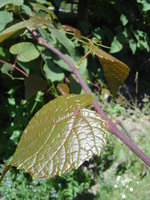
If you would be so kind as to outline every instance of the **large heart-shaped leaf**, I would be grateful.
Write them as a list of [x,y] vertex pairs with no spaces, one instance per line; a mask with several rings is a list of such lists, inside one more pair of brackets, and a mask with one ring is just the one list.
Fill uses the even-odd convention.
[[107,81],[113,95],[115,96],[118,90],[119,86],[123,84],[127,77],[129,73],[129,67],[124,63],[107,53],[101,49],[95,46],[90,43],[89,42],[88,46],[92,53],[93,53],[97,56],[98,56],[100,62],[103,68]]
[[10,48],[10,52],[13,54],[17,55],[18,60],[24,62],[28,62],[33,60],[37,58],[40,54],[36,47],[35,46],[35,45],[30,42],[22,42],[18,43],[14,45],[13,44]]
[[6,172],[9,166],[15,166],[19,169],[23,169],[34,177],[37,178],[46,178],[51,177],[62,174],[69,171],[73,168],[76,168],[82,164],[85,160],[89,160],[93,154],[100,154],[102,148],[106,142],[107,128],[107,123],[102,119],[100,115],[93,111],[89,110],[83,108],[93,103],[93,98],[90,94],[78,95],[74,95],[72,94],[59,97],[45,105],[41,110],[39,110],[31,120],[28,125],[24,131],[15,153],[13,158],[9,165],[4,169],[4,173]]

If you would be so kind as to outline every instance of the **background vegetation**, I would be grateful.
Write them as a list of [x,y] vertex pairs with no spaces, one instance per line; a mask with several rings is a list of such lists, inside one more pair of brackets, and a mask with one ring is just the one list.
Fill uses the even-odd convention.
[[[113,100],[107,86],[103,72],[99,62],[94,56],[89,56],[82,64],[79,69],[82,75],[93,92],[97,93],[98,101],[111,118],[120,118],[127,126],[136,142],[146,153],[150,155],[149,145],[150,141],[149,137],[150,129],[149,121],[150,119],[150,103],[149,99],[150,87],[150,58],[149,54],[150,46],[150,3],[146,0],[135,0],[131,1],[113,0],[107,0],[63,1],[59,0],[53,1],[40,0],[24,1],[19,0],[15,1],[9,1],[14,4],[0,2],[0,32],[15,23],[29,18],[34,13],[42,17],[45,13],[40,6],[45,5],[50,11],[53,7],[57,19],[52,11],[47,12],[47,16],[52,18],[61,30],[61,24],[67,24],[79,28],[85,36],[90,38],[95,37],[102,42],[103,45],[110,47],[106,50],[129,65],[131,71],[125,85],[121,87],[119,92],[115,100]],[[0,187],[0,197],[6,199],[96,199],[142,199],[149,200],[149,194],[150,178],[149,169],[122,144],[110,134],[107,144],[100,157],[95,157],[89,162],[84,163],[80,168],[62,176],[51,179],[43,180],[33,180],[29,175],[15,169],[11,169],[6,175]],[[0,44],[0,60],[13,64],[16,58],[13,46],[20,42],[32,42],[34,46],[30,46],[31,50],[25,61],[18,58],[17,62],[17,66],[26,72],[31,78],[25,78],[20,72],[6,64],[0,62],[0,83],[1,87],[0,100],[0,167],[1,170],[6,162],[11,159],[23,130],[37,110],[47,102],[59,95],[57,88],[58,83],[65,83],[69,86],[71,93],[83,93],[82,89],[65,63],[50,52],[35,44],[31,37],[31,35],[23,30],[16,33],[9,39]],[[44,38],[50,38],[50,42],[61,50],[73,63],[78,63],[86,51],[77,40],[71,41],[62,33],[50,32],[48,33],[39,27],[38,30]]]

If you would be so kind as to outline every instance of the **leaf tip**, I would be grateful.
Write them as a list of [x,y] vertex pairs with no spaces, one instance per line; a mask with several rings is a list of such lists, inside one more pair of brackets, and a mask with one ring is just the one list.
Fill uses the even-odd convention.
[[9,169],[10,169],[11,165],[9,164],[7,165],[6,165],[2,171],[2,173],[0,177],[0,183]]

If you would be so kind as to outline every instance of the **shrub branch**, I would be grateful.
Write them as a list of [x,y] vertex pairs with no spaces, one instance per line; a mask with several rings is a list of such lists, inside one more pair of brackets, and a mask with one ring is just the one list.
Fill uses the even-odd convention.
[[[139,157],[150,167],[150,157],[145,154],[139,147],[138,148],[134,142],[133,142],[117,128],[117,127],[108,117],[101,108],[95,98],[93,104],[93,105],[98,113],[102,116],[102,118],[108,122],[109,131],[122,141],[125,145],[129,148]],[[54,53],[59,57],[65,61],[71,69],[73,73],[74,73],[80,84],[86,93],[92,94],[91,90],[89,88],[84,81],[75,65],[74,65],[67,59],[63,53],[62,53],[57,49],[48,43],[48,41],[43,38],[38,36],[37,32],[35,31],[30,30],[35,40],[40,44],[50,50]]]

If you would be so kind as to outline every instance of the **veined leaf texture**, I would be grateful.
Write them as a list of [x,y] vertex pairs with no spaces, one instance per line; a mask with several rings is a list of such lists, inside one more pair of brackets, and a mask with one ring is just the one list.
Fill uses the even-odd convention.
[[41,108],[35,115],[31,120],[28,125],[25,129],[22,136],[12,160],[8,165],[15,166],[19,169],[22,169],[31,174],[35,178],[46,178],[51,177],[62,174],[80,166],[85,160],[89,160],[93,155],[97,154],[99,155],[102,149],[106,142],[107,130],[107,122],[102,119],[100,115],[95,112],[84,108],[89,105],[91,105],[93,101],[93,97],[89,94],[77,95],[71,94],[69,95],[61,96],[51,101]]

